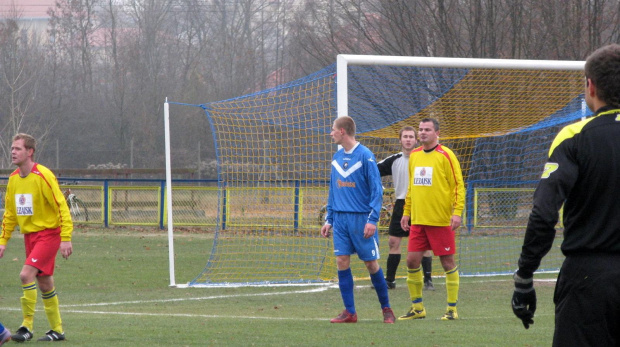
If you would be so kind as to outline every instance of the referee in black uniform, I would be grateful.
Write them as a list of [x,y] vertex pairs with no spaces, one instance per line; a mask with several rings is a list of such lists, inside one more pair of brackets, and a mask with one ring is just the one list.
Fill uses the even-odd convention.
[[559,273],[554,295],[555,311],[555,329],[553,346],[620,346],[620,45],[612,44],[598,49],[588,57],[585,67],[585,99],[589,108],[596,112],[593,117],[564,127],[555,138],[549,151],[549,157],[534,195],[534,200],[516,273],[512,307],[516,316],[522,320],[526,330],[533,321],[533,316],[536,309],[536,296],[533,285],[533,274],[539,266],[542,258],[551,248],[554,238],[559,209],[564,203],[564,239],[560,248],[566,257]]

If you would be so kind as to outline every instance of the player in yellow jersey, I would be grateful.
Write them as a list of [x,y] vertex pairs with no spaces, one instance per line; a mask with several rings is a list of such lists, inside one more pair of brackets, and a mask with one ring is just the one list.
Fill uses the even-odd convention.
[[[401,145],[401,152],[393,154],[381,161],[377,163],[381,177],[392,175],[395,196],[395,200],[390,221],[388,233],[389,252],[387,261],[386,282],[389,289],[395,289],[396,285],[395,280],[396,273],[401,260],[401,250],[400,246],[402,237],[409,238],[409,225],[405,230],[401,226],[401,220],[405,203],[405,199],[409,186],[409,158],[410,154],[417,145],[416,134],[415,129],[410,126],[404,126],[399,132],[399,141]],[[422,262],[422,266],[424,273],[424,290],[435,290],[432,281],[432,253],[429,249],[424,255]]]
[[452,151],[438,142],[439,132],[439,124],[436,119],[426,118],[421,121],[418,132],[419,140],[422,145],[411,152],[409,160],[409,189],[406,197],[401,225],[403,229],[410,227],[407,261],[408,273],[407,283],[412,303],[411,307],[407,314],[401,316],[398,320],[419,319],[427,317],[422,295],[423,281],[421,262],[425,251],[431,249],[439,258],[446,275],[447,300],[448,304],[446,312],[440,319],[445,320],[453,320],[458,319],[456,307],[458,299],[459,283],[459,272],[453,256],[456,252],[455,231],[461,224],[461,215],[464,208],[465,190],[460,164]]
[[61,341],[65,339],[53,277],[56,255],[59,251],[66,260],[72,253],[72,245],[71,238],[73,226],[69,210],[56,178],[51,170],[33,161],[37,142],[31,135],[20,133],[13,138],[11,153],[12,163],[18,167],[9,177],[6,193],[5,210],[0,237],[0,259],[4,254],[7,243],[17,224],[24,236],[26,259],[20,274],[23,292],[21,302],[23,317],[22,324],[11,338],[16,342],[24,342],[33,338],[34,315],[37,298],[37,284],[41,292],[44,308],[51,329],[38,341]]

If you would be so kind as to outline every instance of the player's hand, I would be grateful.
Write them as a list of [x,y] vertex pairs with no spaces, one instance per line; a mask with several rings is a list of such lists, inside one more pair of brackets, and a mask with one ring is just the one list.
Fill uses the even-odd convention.
[[461,225],[462,221],[462,218],[461,217],[457,215],[453,215],[451,218],[451,229],[454,230],[458,229]]
[[403,216],[400,223],[403,230],[408,231],[410,230],[410,223],[409,225],[410,217],[408,216]]
[[513,277],[515,281],[515,288],[511,303],[514,314],[520,319],[521,319],[525,329],[529,329],[529,325],[534,323],[533,319],[536,308],[537,299],[535,290],[533,286],[533,278],[526,279],[522,278],[515,273]]
[[328,238],[330,235],[331,224],[324,224],[322,227],[320,232],[323,237]]
[[365,239],[372,237],[376,232],[377,226],[371,223],[366,223],[364,230],[364,238],[367,238]]
[[62,241],[60,245],[60,252],[63,257],[63,258],[68,259],[68,258],[72,253],[72,245],[71,241]]
[[0,258],[2,258],[5,250],[6,249],[6,245],[0,245]]

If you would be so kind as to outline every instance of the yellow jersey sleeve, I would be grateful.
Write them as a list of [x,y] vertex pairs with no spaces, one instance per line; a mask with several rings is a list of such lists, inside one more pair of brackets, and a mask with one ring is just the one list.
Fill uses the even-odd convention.
[[30,174],[25,177],[21,177],[17,169],[9,178],[7,189],[6,203],[0,243],[5,245],[16,225],[20,225],[20,231],[25,234],[43,230],[61,228],[61,241],[71,241],[73,226],[68,206],[54,174],[47,168],[41,165],[35,164]]
[[419,148],[411,152],[409,163],[409,188],[405,202],[405,209],[403,215],[411,216],[411,224],[437,226],[449,226],[452,215],[462,215],[465,202],[465,191],[461,168],[457,158],[451,150],[439,145],[432,151],[426,152]]

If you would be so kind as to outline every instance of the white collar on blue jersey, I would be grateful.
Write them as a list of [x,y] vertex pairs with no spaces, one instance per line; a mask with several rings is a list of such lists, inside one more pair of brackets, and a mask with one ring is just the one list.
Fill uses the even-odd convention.
[[349,151],[344,150],[345,153],[347,154],[351,154],[356,148],[360,143],[359,142],[355,142],[357,143],[352,147],[353,148]]

